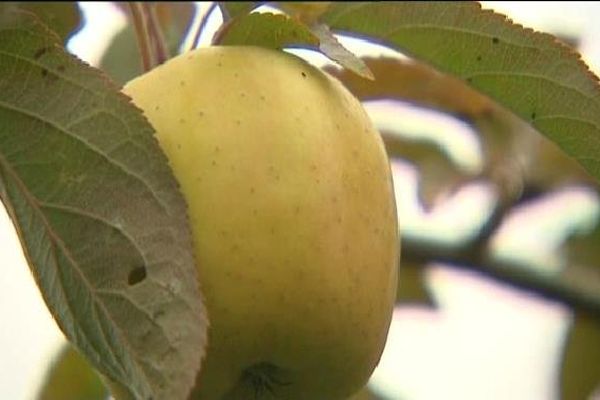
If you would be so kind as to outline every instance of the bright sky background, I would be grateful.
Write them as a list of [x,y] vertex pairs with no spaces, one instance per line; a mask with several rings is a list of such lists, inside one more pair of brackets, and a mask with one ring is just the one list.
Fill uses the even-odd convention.
[[[557,398],[555,385],[558,372],[557,361],[563,337],[569,325],[570,315],[564,308],[528,296],[473,275],[436,266],[429,271],[427,278],[442,309],[439,313],[416,307],[399,307],[396,311],[384,356],[372,379],[373,386],[393,399],[402,397],[413,400],[495,400],[551,400]],[[0,399],[32,400],[45,369],[63,339],[47,311],[24,260],[18,240],[4,209],[0,206],[0,315],[4,316],[0,336]],[[560,240],[562,228],[576,229],[589,224],[599,213],[598,198],[589,191],[564,191],[535,208],[518,212],[506,223],[496,241],[498,248],[551,261],[555,255],[552,248],[539,249],[523,238],[549,232],[555,242]],[[406,164],[393,164],[397,181],[399,210],[401,222],[415,232],[448,240],[458,233],[468,234],[470,219],[481,218],[493,204],[493,197],[485,187],[474,185],[465,188],[450,199],[446,206],[429,215],[425,214],[416,201],[416,172]],[[581,36],[584,59],[596,72],[600,71],[600,26],[596,18],[600,13],[600,2],[483,2],[485,7],[492,7],[511,16],[515,21],[533,28]],[[479,167],[478,151],[469,128],[450,118],[408,108],[397,112],[418,132],[429,134],[443,146],[450,137],[449,153],[458,152],[471,168]],[[107,33],[123,26],[124,21],[116,18],[107,4],[100,2],[84,6],[92,18],[89,27],[70,43],[69,49],[93,65],[97,64],[99,54],[105,48]],[[379,109],[367,107],[378,124],[385,124],[385,116],[377,114]],[[352,50],[362,53],[365,47],[355,41],[344,41]],[[514,226],[521,226],[526,217],[531,231],[517,233]]]

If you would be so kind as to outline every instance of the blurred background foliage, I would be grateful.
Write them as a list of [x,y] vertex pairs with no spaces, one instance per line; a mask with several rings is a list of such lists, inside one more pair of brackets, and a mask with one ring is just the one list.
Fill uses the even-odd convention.
[[108,396],[108,391],[99,377],[91,367],[89,363],[70,345],[65,345],[57,355],[53,364],[50,365],[44,384],[40,389],[38,399],[41,400],[105,400]]
[[[369,104],[393,164],[415,171],[417,178],[415,190],[423,220],[432,217],[456,198],[456,194],[470,185],[482,185],[493,198],[489,210],[473,220],[470,226],[443,241],[433,234],[435,223],[417,232],[414,225],[404,223],[403,216],[415,210],[398,209],[403,232],[403,250],[398,295],[398,307],[418,305],[434,311],[437,307],[425,274],[434,262],[449,268],[464,269],[513,286],[526,293],[568,306],[573,319],[563,345],[561,375],[557,384],[562,400],[587,399],[600,387],[600,228],[599,184],[555,145],[490,99],[469,88],[461,81],[401,55],[387,56],[366,56],[362,59],[377,78],[372,82],[331,64],[325,67],[327,71],[338,78],[359,98]],[[582,191],[592,199],[584,217],[567,220],[574,210],[559,207],[535,219],[521,220],[521,241],[550,242],[545,251],[554,256],[547,264],[530,261],[525,254],[496,251],[494,244],[504,226],[524,207],[535,207],[554,195]],[[48,368],[44,383],[38,393],[38,400],[98,400],[107,398],[101,382],[84,359],[66,344]],[[160,3],[152,5],[172,56],[200,42],[200,35],[194,33],[210,19],[220,17],[219,7],[202,7],[204,17],[195,14],[202,8],[190,2]],[[130,22],[111,39],[99,62],[99,68],[121,85],[142,72],[134,29]],[[66,42],[81,29],[85,21],[76,3],[7,2],[0,4],[0,12],[19,7],[35,13]],[[438,129],[425,118],[411,120],[406,116],[413,109],[442,114],[461,126],[475,144],[479,156],[469,160],[452,155],[448,142],[461,139],[450,131],[430,135],[428,131]],[[563,228],[554,242],[530,228],[550,223]],[[230,4],[230,17],[248,12],[250,2]],[[384,399],[365,388],[353,400]],[[131,18],[126,3],[114,3],[116,12],[124,18]],[[575,45],[579,42],[577,37],[562,38]],[[202,33],[205,41],[210,34]]]

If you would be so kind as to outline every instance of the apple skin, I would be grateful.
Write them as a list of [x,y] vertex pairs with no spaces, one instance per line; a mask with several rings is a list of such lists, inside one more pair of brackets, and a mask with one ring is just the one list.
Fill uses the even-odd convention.
[[337,400],[347,398],[366,384],[383,351],[395,301],[400,245],[393,186],[387,155],[380,137],[358,100],[338,81],[292,54],[256,47],[213,47],[186,52],[128,83],[124,90],[143,111],[155,129],[157,138],[170,163],[188,205],[200,283],[210,318],[208,349],[192,399],[206,400],[239,399]]

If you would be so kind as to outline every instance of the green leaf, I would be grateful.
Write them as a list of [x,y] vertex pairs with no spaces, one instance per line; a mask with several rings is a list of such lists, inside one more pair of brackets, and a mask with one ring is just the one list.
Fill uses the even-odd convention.
[[2,2],[0,5],[0,14],[13,12],[17,10],[23,10],[31,12],[41,19],[42,22],[57,34],[59,35],[63,43],[66,43],[68,38],[77,32],[82,26],[82,17],[78,6],[76,2]]
[[373,74],[367,65],[357,56],[341,45],[326,25],[322,24],[318,24],[311,27],[311,31],[319,40],[319,50],[328,57],[359,76],[370,80],[374,80]]
[[302,45],[317,46],[319,43],[318,38],[303,24],[285,15],[269,13],[252,13],[235,19],[222,31],[218,42],[221,45],[250,45],[259,46],[276,49],[298,45]]
[[28,14],[13,13],[0,15],[0,197],[15,226],[32,273],[47,305],[64,334],[99,372],[124,385],[140,399],[185,399],[194,383],[206,342],[206,316],[199,291],[185,204],[166,159],[153,135],[152,128],[139,111],[104,76],[67,53],[51,32]]
[[98,375],[85,358],[80,355],[71,345],[66,345],[61,348],[54,361],[47,371],[43,384],[37,396],[37,400],[103,400],[107,399],[109,393]]
[[108,75],[122,86],[130,80],[142,74],[141,61],[135,35],[134,25],[128,24],[125,28],[115,35],[112,40],[106,51],[103,55],[100,62],[100,68],[108,74]]
[[346,2],[333,4],[321,18],[332,30],[360,36],[389,46],[430,64],[440,70],[454,75],[467,82],[474,88],[488,95],[518,115],[560,146],[562,150],[582,164],[592,176],[600,181],[600,92],[597,78],[593,75],[575,52],[550,35],[534,32],[512,23],[503,16],[489,11],[483,11],[477,2]]
[[561,370],[561,399],[586,399],[591,395],[594,390],[600,389],[600,322],[592,316],[582,313],[576,313],[574,321],[565,344],[564,353]]

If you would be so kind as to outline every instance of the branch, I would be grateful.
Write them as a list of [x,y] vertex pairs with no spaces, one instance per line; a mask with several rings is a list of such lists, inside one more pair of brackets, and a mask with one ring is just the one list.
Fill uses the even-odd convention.
[[422,265],[433,262],[445,264],[452,268],[472,271],[505,283],[550,301],[562,303],[574,309],[586,311],[600,320],[600,293],[582,290],[579,286],[560,278],[537,272],[530,267],[514,263],[492,261],[482,252],[472,252],[469,247],[456,249],[405,239],[402,244],[402,260],[408,262]]
[[136,34],[137,41],[142,61],[143,72],[147,72],[151,70],[153,65],[153,51],[148,39],[149,39],[147,23],[143,7],[140,2],[128,2]]
[[156,3],[142,2],[144,13],[146,15],[148,31],[150,38],[153,43],[155,52],[155,65],[159,65],[165,62],[170,56],[169,52],[160,24],[156,15]]

